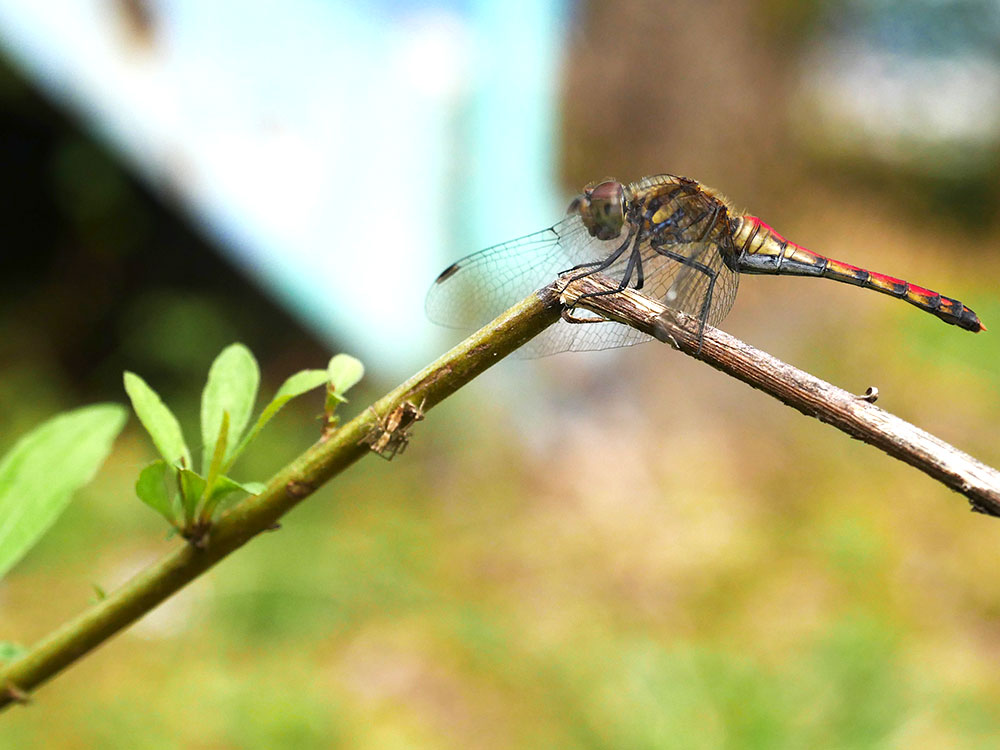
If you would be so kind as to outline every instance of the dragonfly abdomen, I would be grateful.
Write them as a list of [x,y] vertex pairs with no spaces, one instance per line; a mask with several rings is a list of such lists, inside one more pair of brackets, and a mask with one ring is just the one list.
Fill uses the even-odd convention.
[[919,308],[933,314],[945,322],[975,332],[985,329],[974,312],[959,301],[903,280],[857,267],[850,264],[820,255],[787,240],[759,218],[751,216],[741,216],[734,219],[734,239],[738,254],[738,268],[742,273],[808,276],[823,277],[876,291],[902,299]]

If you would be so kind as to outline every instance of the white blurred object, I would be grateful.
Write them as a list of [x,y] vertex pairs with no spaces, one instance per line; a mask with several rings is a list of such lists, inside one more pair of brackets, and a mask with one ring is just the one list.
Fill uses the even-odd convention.
[[865,157],[931,176],[978,176],[996,168],[1000,144],[1000,56],[1000,6],[990,0],[941,0],[910,2],[855,0],[830,11],[839,28],[804,57],[798,95],[792,113],[799,131],[825,151]]
[[430,353],[433,328],[423,317],[423,295],[438,271],[459,255],[553,222],[562,212],[554,185],[555,110],[563,0],[495,2],[369,2],[290,0],[282,3],[178,0],[0,0],[0,43],[50,95],[75,109],[152,182],[173,193],[228,254],[324,337],[336,346],[377,362],[384,374],[413,369]]

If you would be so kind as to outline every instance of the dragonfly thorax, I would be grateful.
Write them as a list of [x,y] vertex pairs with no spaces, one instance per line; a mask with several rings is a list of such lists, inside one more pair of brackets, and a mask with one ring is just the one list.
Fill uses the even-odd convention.
[[608,180],[595,184],[589,185],[584,189],[584,193],[573,200],[568,209],[568,213],[579,213],[584,224],[591,236],[604,240],[609,240],[619,236],[625,221],[626,205],[626,189],[622,183],[614,180]]

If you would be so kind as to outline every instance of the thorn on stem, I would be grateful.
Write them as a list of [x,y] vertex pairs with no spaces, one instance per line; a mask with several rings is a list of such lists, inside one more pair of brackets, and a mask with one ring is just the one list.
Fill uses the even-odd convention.
[[869,386],[864,393],[856,396],[857,399],[865,401],[869,403],[875,403],[879,396],[879,389],[875,386]]

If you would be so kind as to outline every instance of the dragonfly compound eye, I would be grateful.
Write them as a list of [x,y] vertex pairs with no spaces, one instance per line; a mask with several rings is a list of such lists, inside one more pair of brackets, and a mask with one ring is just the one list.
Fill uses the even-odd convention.
[[585,225],[592,236],[602,240],[613,239],[621,233],[625,216],[625,197],[623,184],[616,181],[606,181],[586,190],[582,197],[577,199],[571,207],[578,210]]

